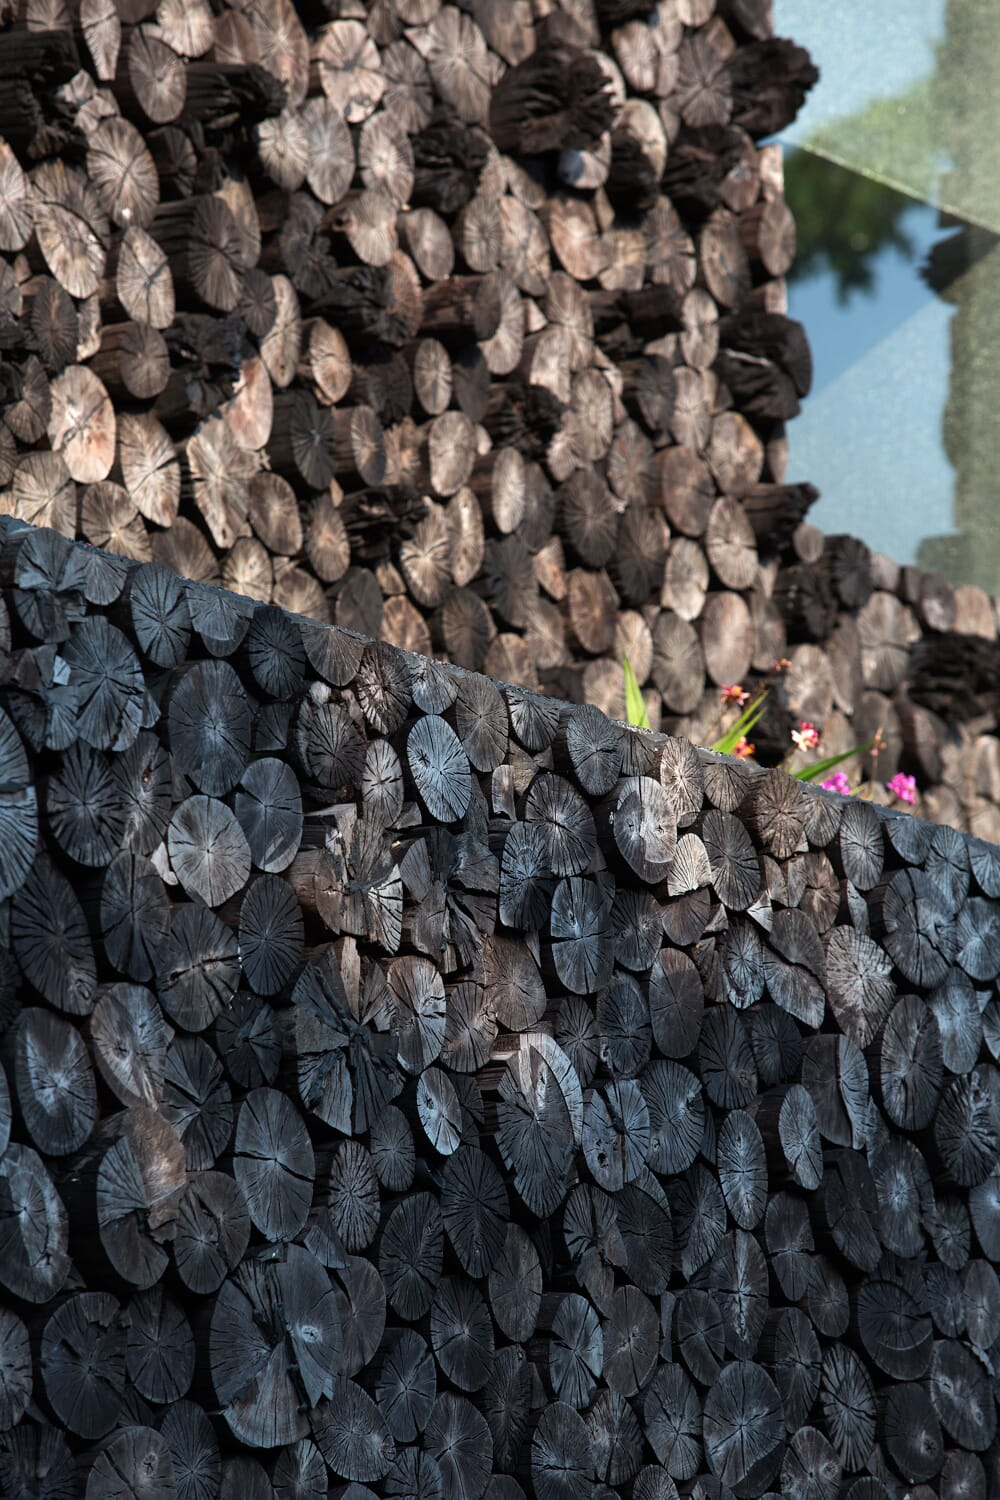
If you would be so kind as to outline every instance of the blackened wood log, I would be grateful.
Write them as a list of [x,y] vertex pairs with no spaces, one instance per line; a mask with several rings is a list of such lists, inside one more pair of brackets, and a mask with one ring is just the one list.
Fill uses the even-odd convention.
[[715,1253],[726,1231],[727,1217],[725,1204],[716,1176],[701,1163],[696,1163],[680,1180],[672,1198],[672,1206],[681,1253],[680,1263],[683,1274],[689,1278],[708,1262]]
[[272,1089],[261,1088],[248,1094],[239,1111],[234,1139],[233,1171],[244,1195],[251,1220],[269,1239],[284,1240],[292,1238],[305,1222],[310,1202],[314,1167],[313,1151],[303,1123],[290,1101]]
[[405,721],[411,707],[411,695],[409,691],[409,673],[399,656],[388,647],[379,642],[365,647],[354,680],[354,689],[365,718],[376,733],[394,733]]
[[996,1244],[998,1236],[998,1222],[997,1178],[995,1173],[971,1190],[969,1200],[971,1218],[981,1248],[987,1256],[994,1259],[992,1247]]
[[643,1071],[642,1090],[649,1114],[651,1137],[649,1164],[655,1172],[682,1173],[691,1165],[700,1147],[705,1125],[705,1104],[699,1081],[690,1070],[677,1063],[655,1060]]
[[[949,1437],[971,1452],[984,1452],[996,1436],[996,1411],[986,1402],[978,1404],[987,1392],[987,1375],[975,1355],[965,1346],[954,1340],[941,1340],[936,1344],[931,1362],[930,1393],[936,1415]],[[956,1391],[966,1392],[967,1401],[957,1400]]]
[[250,869],[249,847],[238,822],[229,808],[215,797],[198,795],[187,798],[178,808],[171,819],[167,835],[167,844],[171,865],[185,891],[212,906],[221,905],[245,885]]
[[612,122],[612,107],[606,75],[591,54],[565,46],[545,46],[507,72],[501,84],[493,89],[490,105],[490,132],[499,150],[520,156],[570,148],[584,149],[595,144]]
[[613,938],[610,915],[610,902],[596,884],[576,876],[559,881],[553,896],[550,918],[552,960],[560,981],[575,994],[593,993],[608,981],[613,963]]
[[240,991],[217,1019],[215,1030],[216,1043],[229,1076],[241,1087],[251,1088],[273,1083],[277,1075],[281,1053],[281,1039],[278,1025],[273,1012],[262,998]]
[[741,1361],[725,1367],[706,1397],[704,1413],[704,1437],[706,1458],[713,1471],[722,1482],[737,1487],[762,1485],[777,1473],[784,1451],[784,1414],[779,1391],[764,1367],[747,1361]]
[[765,1217],[764,1232],[769,1257],[782,1291],[789,1302],[801,1299],[807,1291],[812,1272],[811,1253],[815,1247],[807,1209],[803,1200],[786,1192],[779,1192],[769,1200]]
[[[856,1314],[859,1334],[868,1355],[876,1366],[900,1381],[925,1376],[929,1369],[933,1343],[933,1329],[930,1316],[900,1282],[877,1279],[863,1288],[858,1295]],[[894,1333],[886,1334],[891,1326]]]
[[882,942],[893,961],[905,978],[918,985],[934,985],[944,978],[955,952],[955,930],[953,917],[936,884],[920,871],[904,870],[891,877],[882,897],[880,912],[880,929]]
[[725,1353],[725,1341],[721,1314],[715,1300],[709,1292],[689,1287],[681,1291],[677,1297],[673,1323],[673,1330],[679,1352],[692,1377],[700,1384],[708,1386],[712,1384],[720,1372]]
[[494,1352],[492,1323],[485,1301],[471,1281],[461,1277],[444,1277],[439,1284],[429,1314],[429,1327],[432,1346],[443,1374],[462,1391],[480,1390],[489,1377]]
[[881,1254],[881,1243],[875,1224],[878,1212],[878,1201],[870,1169],[859,1153],[846,1151],[837,1154],[828,1164],[824,1173],[822,1202],[826,1226],[838,1250],[849,1263],[869,1273],[875,1270]]
[[784,1406],[786,1428],[794,1433],[801,1426],[813,1407],[820,1385],[820,1346],[808,1317],[799,1308],[787,1308],[770,1312],[761,1342],[761,1352],[780,1392]]
[[151,862],[141,855],[124,852],[112,860],[105,874],[101,893],[100,922],[106,951],[111,961],[120,972],[135,980],[147,981],[160,964],[169,929],[170,911],[163,882]]
[[877,1057],[883,1106],[892,1122],[903,1130],[923,1130],[933,1118],[943,1081],[942,1043],[933,1012],[915,995],[906,995],[892,1009],[877,1045]]
[[93,1007],[96,988],[96,968],[91,940],[82,911],[69,883],[45,855],[40,855],[13,896],[10,917],[10,939],[13,953],[27,979],[49,1002],[72,1015],[86,1015]]
[[761,1081],[768,1086],[793,1079],[797,1074],[801,1062],[803,1046],[801,1035],[789,1014],[775,1004],[753,1006],[749,1016],[751,1041]]
[[89,1032],[96,1066],[104,1081],[123,1105],[157,1105],[162,1093],[169,1033],[160,1008],[150,991],[139,985],[115,984],[101,992],[89,1021]]
[[0,1348],[3,1352],[3,1376],[0,1382],[0,1408],[8,1431],[20,1422],[31,1398],[33,1381],[30,1339],[26,1325],[12,1310],[6,1309],[0,1315]]
[[757,1116],[771,1160],[776,1162],[783,1158],[782,1165],[796,1185],[809,1191],[817,1189],[823,1177],[823,1155],[816,1109],[809,1091],[799,1084],[793,1084],[786,1089],[776,1090],[765,1096]]
[[273,758],[267,757],[251,764],[244,772],[234,798],[234,811],[247,841],[253,863],[262,871],[273,873],[285,870],[293,860],[301,839],[303,823],[301,793],[292,768]]
[[647,776],[627,777],[620,784],[616,794],[601,811],[610,824],[615,846],[620,857],[646,884],[656,884],[665,877],[676,852],[676,825],[667,793],[659,781]]
[[784,38],[767,38],[737,49],[728,62],[729,83],[732,93],[734,122],[756,137],[780,131],[801,106],[807,92],[818,80],[818,72],[805,50]]
[[850,1348],[842,1345],[828,1347],[823,1356],[820,1398],[824,1429],[846,1468],[856,1470],[862,1466],[870,1453],[876,1430],[876,1409],[875,1396],[870,1377],[864,1364]]
[[698,1054],[702,1083],[710,1099],[717,1107],[729,1109],[745,1106],[754,1096],[757,1086],[756,1067],[744,1020],[739,1012],[724,1003],[706,1012],[698,1045]]
[[216,1290],[240,1262],[249,1243],[251,1224],[242,1192],[233,1178],[223,1172],[209,1171],[193,1175],[189,1178],[178,1208],[173,1249],[174,1260],[182,1282],[194,1293],[203,1294]]
[[833,1145],[858,1149],[864,1140],[865,1121],[869,1104],[869,1076],[865,1057],[856,1043],[846,1036],[814,1035],[805,1044],[801,1076],[802,1084],[812,1097],[821,1135]]
[[567,1403],[554,1402],[543,1411],[531,1440],[531,1470],[534,1487],[543,1500],[579,1500],[590,1490],[590,1441],[587,1427],[581,1416]]
[[842,1476],[842,1466],[839,1456],[827,1438],[816,1427],[804,1427],[792,1436],[781,1470],[782,1493],[799,1498],[807,1494],[815,1495],[818,1500],[832,1500],[838,1491]]
[[944,1456],[944,1445],[940,1425],[927,1392],[921,1386],[911,1383],[892,1388],[888,1393],[880,1413],[888,1453],[895,1466],[911,1483],[929,1481],[939,1472]]
[[78,864],[92,866],[110,863],[123,838],[125,827],[125,813],[119,799],[107,758],[78,744],[67,750],[56,773],[49,781],[46,791],[46,809],[54,837],[61,850]]
[[[303,1396],[312,1404],[333,1391],[341,1354],[340,1333],[333,1293],[323,1269],[308,1251],[295,1245],[284,1250],[281,1259],[264,1264],[248,1259],[236,1278],[226,1282],[215,1299],[211,1320],[210,1351],[213,1383],[226,1420],[234,1434],[252,1446],[270,1447],[305,1436],[306,1425],[297,1407]],[[257,1350],[266,1349],[272,1371],[265,1397],[242,1370],[237,1350],[246,1337],[255,1338]]]
[[1000,1092],[996,1070],[989,1064],[982,1064],[966,1075],[952,1079],[941,1094],[934,1121],[934,1136],[936,1147],[954,1180],[966,1186],[979,1185],[989,1174],[985,1167],[1000,1125]]
[[128,1307],[126,1357],[127,1377],[147,1400],[163,1403],[179,1402],[189,1389],[195,1370],[195,1346],[191,1327],[180,1306],[158,1287],[132,1298]]
[[764,1147],[760,1132],[750,1115],[741,1110],[730,1113],[720,1130],[717,1151],[717,1165],[722,1189],[731,1213],[741,1229],[753,1229],[763,1214],[767,1198],[767,1173]]
[[32,1148],[10,1142],[0,1163],[3,1210],[0,1221],[0,1280],[7,1289],[23,1301],[38,1304],[48,1303],[61,1290],[69,1272],[67,1213],[62,1200],[41,1159]]
[[978,1494],[983,1490],[986,1482],[983,1464],[977,1454],[957,1449],[950,1449],[946,1451],[939,1479],[940,1493],[950,1496],[963,1493]]
[[125,1326],[119,1301],[109,1293],[85,1292],[71,1296],[51,1313],[41,1334],[40,1371],[45,1395],[53,1411],[71,1432],[90,1440],[104,1436],[115,1424],[122,1403],[125,1374]]
[[443,1227],[437,1203],[427,1193],[418,1193],[406,1198],[393,1209],[384,1228],[379,1251],[379,1268],[390,1305],[402,1316],[410,1319],[422,1316],[430,1307],[436,1285],[441,1273],[443,1252]]
[[676,1364],[662,1363],[646,1392],[643,1405],[643,1424],[648,1442],[668,1475],[673,1479],[686,1480],[698,1472],[702,1460],[701,1427],[699,1402],[693,1385],[683,1368]]
[[21,1012],[11,1038],[14,1093],[20,1117],[34,1145],[47,1155],[66,1155],[79,1149],[89,1137],[97,1118],[97,1100],[92,1069],[83,1039],[74,1026],[60,1017],[31,1006]]
[[616,891],[612,920],[615,936],[615,961],[624,968],[635,971],[644,970],[651,965],[659,949],[663,930],[660,908],[651,893],[627,889]]
[[87,1497],[106,1496],[122,1485],[130,1485],[133,1491],[143,1488],[152,1494],[165,1493],[172,1484],[174,1465],[165,1439],[155,1428],[128,1424],[103,1442],[87,1474]]
[[173,1125],[184,1146],[186,1164],[190,1170],[206,1170],[212,1167],[228,1143],[232,1132],[233,1118],[231,1091],[223,1075],[221,1063],[205,1041],[197,1037],[177,1037],[167,1051],[162,1107],[164,1115]]

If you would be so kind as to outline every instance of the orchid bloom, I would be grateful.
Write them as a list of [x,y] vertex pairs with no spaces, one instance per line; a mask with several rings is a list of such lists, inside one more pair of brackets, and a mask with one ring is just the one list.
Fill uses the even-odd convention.
[[739,758],[748,758],[753,755],[755,747],[743,735],[733,749],[733,754]]
[[916,802],[917,788],[915,777],[906,775],[899,772],[886,784],[887,790],[895,795],[897,799],[908,804],[912,805]]
[[741,707],[748,701],[750,694],[739,684],[731,684],[722,686],[721,696],[722,702],[727,705],[731,704]]
[[851,788],[846,775],[841,771],[836,771],[832,776],[821,783],[822,788],[845,796],[851,795]]
[[800,721],[798,729],[791,731],[791,739],[798,750],[803,751],[815,750],[820,745],[820,731],[809,721]]
[[781,673],[792,668],[792,663],[790,659],[781,656],[774,664],[774,671]]

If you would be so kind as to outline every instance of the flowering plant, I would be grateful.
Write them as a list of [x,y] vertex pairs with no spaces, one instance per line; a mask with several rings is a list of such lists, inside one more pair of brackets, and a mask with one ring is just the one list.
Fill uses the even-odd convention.
[[[880,752],[887,748],[887,743],[881,727],[877,728],[871,741],[793,770],[790,763],[796,752],[811,752],[819,748],[822,733],[812,721],[800,720],[790,734],[793,748],[782,764],[797,779],[808,782],[819,781],[823,788],[845,796],[865,794],[865,786],[853,791],[845,772],[836,768],[854,757],[870,753],[872,764],[871,780],[874,782]],[[737,707],[740,711],[736,719],[709,747],[714,751],[747,760],[754,755],[755,747],[747,736],[765,712],[769,689],[765,684],[753,695],[739,683],[723,685],[720,692],[722,708]],[[627,656],[623,660],[627,720],[635,727],[650,729],[650,724],[639,684]],[[899,772],[886,784],[886,788],[898,801],[912,806],[916,802],[917,788],[915,777]],[[775,662],[775,671],[782,672],[792,665],[786,658]]]

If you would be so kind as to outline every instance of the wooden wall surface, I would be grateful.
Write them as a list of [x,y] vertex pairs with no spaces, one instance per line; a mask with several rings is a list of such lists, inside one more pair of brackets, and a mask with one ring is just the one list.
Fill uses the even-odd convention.
[[204,581],[622,716],[622,651],[643,682],[653,723],[695,739],[710,738],[722,682],[773,681],[772,709],[755,736],[761,759],[778,761],[798,718],[820,724],[828,752],[885,733],[880,780],[901,769],[918,777],[929,818],[1000,840],[996,602],[876,557],[851,537],[823,537],[803,520],[816,490],[786,472],[785,425],[810,387],[806,333],[787,313],[784,277],[794,254],[794,226],[783,198],[780,147],[757,144],[789,122],[817,75],[803,49],[772,35],[768,0],[370,0],[79,0],[9,0],[0,23],[0,505],[19,517]]
[[23,1500],[322,1500],[651,1500],[782,1495],[793,1500],[994,1500],[1000,1492],[1000,1070],[1000,849],[957,833],[747,766],[339,629],[3,518],[0,550],[0,1493]]

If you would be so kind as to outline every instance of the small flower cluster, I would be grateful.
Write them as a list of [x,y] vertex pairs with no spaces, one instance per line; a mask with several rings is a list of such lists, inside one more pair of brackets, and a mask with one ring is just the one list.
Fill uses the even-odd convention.
[[917,788],[915,777],[906,775],[900,772],[895,775],[886,785],[888,791],[892,793],[897,799],[910,805],[916,802]]
[[750,694],[739,684],[722,685],[721,698],[724,705],[734,705],[741,707],[748,701]]
[[807,721],[800,721],[798,729],[791,731],[791,738],[796,748],[802,751],[810,751],[818,748],[820,741],[820,734],[816,726]]
[[[899,772],[886,785],[886,789],[900,801],[912,805],[916,802],[917,790],[916,778]],[[838,771],[820,784],[825,789],[847,797],[853,794],[846,775],[842,771]]]
[[755,746],[749,742],[746,736],[742,736],[733,748],[733,754],[738,758],[749,758],[754,754]]

